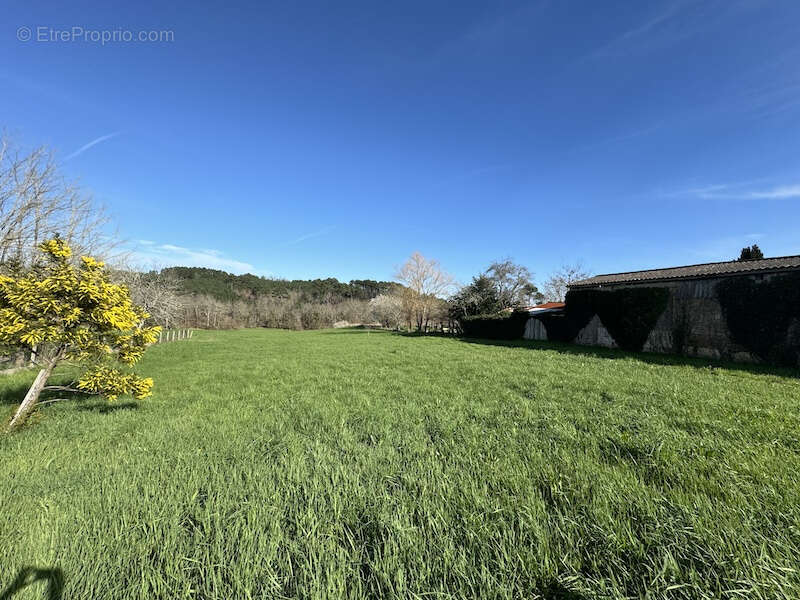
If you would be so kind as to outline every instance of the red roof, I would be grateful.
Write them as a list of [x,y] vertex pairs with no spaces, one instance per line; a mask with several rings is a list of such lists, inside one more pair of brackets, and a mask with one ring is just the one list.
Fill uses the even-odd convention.
[[548,302],[541,304],[537,305],[533,308],[541,309],[560,308],[566,307],[564,302]]

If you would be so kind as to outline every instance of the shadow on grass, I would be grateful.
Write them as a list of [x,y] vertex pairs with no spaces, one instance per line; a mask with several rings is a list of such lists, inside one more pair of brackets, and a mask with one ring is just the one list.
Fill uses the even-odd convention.
[[[110,402],[103,400],[98,400],[98,396],[94,395],[77,393],[66,393],[53,390],[49,390],[42,393],[36,410],[46,409],[47,407],[67,404],[74,406],[79,410],[107,414],[122,410],[131,410],[139,408],[139,403],[134,401],[124,402]],[[29,388],[27,384],[20,384],[0,389],[0,406],[19,405],[23,400]],[[47,402],[58,399],[58,402]]]
[[22,384],[18,384],[0,389],[0,405],[12,405],[21,403],[30,386]]
[[46,593],[45,598],[48,600],[61,600],[63,594],[64,580],[63,572],[60,568],[45,569],[30,567],[24,567],[19,572],[16,578],[0,594],[0,600],[9,600],[15,595],[23,589],[41,582],[46,582]]
[[571,590],[562,584],[557,582],[555,582],[550,584],[542,590],[543,598],[547,600],[586,600],[586,596],[580,593]]
[[107,414],[124,410],[134,410],[139,408],[139,402],[120,402],[94,401],[90,403],[82,403],[78,404],[77,408],[82,411],[95,412],[102,414]]
[[796,379],[800,378],[800,369],[767,365],[724,361],[671,354],[623,351],[623,350],[556,342],[525,340],[497,340],[461,337],[438,333],[392,332],[396,335],[407,337],[447,337],[464,343],[512,348],[524,348],[532,350],[546,350],[558,352],[565,355],[584,356],[609,360],[634,359],[644,363],[668,366],[688,366],[700,369],[721,369],[741,371],[752,374],[777,376]]

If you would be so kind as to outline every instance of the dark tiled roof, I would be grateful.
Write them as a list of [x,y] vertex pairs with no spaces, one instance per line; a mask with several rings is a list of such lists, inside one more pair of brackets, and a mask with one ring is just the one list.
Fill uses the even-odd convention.
[[689,278],[705,278],[738,274],[777,271],[789,269],[800,269],[800,255],[745,261],[733,261],[701,264],[678,267],[599,275],[570,284],[569,288],[576,288],[635,282],[660,281]]

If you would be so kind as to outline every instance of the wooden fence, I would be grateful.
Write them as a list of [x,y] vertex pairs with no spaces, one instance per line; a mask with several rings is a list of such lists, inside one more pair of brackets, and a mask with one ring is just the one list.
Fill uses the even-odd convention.
[[162,343],[191,339],[193,335],[193,329],[180,329],[176,330],[161,330],[157,343],[161,344]]

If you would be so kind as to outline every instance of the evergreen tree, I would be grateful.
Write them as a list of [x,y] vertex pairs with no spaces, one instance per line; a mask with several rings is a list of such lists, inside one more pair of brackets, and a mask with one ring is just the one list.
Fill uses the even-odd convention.
[[742,248],[740,255],[740,257],[736,260],[741,261],[759,260],[764,258],[763,253],[757,244],[753,244],[752,246]]

